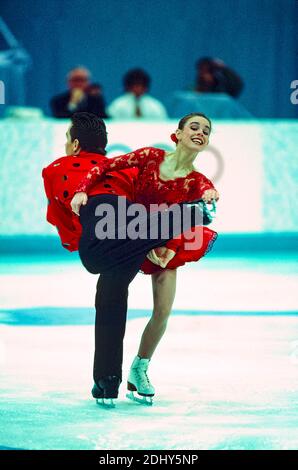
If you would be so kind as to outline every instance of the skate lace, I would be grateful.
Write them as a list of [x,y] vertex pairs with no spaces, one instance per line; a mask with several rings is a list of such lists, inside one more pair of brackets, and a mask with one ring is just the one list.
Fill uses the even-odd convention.
[[135,371],[138,377],[144,385],[145,384],[151,386],[151,384],[149,378],[148,378],[146,370],[141,369],[137,368],[136,371]]

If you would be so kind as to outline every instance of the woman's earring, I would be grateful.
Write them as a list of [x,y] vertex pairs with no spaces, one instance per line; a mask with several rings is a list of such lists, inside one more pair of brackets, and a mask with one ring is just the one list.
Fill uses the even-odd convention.
[[175,133],[172,133],[170,137],[171,137],[171,140],[177,144],[178,143],[178,139]]

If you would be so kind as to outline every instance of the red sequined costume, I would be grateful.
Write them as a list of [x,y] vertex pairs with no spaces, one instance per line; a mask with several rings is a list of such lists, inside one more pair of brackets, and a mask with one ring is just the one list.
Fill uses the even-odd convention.
[[[205,190],[211,189],[215,189],[211,181],[202,174],[195,170],[184,177],[180,177],[166,181],[161,179],[159,175],[159,166],[164,160],[166,153],[164,150],[150,147],[145,147],[130,153],[117,157],[102,160],[98,165],[93,167],[80,183],[75,192],[85,192],[88,194],[94,193],[94,187],[102,178],[106,172],[122,170],[133,167],[137,167],[139,171],[135,189],[135,202],[144,204],[150,211],[150,204],[157,204],[166,203],[170,205],[175,203],[192,201],[201,198]],[[189,244],[190,240],[185,233],[167,242],[166,247],[173,250],[177,253],[172,260],[167,264],[167,269],[173,269],[183,265],[187,262],[192,261],[196,261],[205,255],[212,248],[213,244],[217,237],[217,233],[207,227],[198,227],[191,229],[191,232],[199,231],[201,243],[194,249],[187,249],[186,244]],[[165,269],[155,265],[147,257],[139,270],[145,274],[149,274]]]

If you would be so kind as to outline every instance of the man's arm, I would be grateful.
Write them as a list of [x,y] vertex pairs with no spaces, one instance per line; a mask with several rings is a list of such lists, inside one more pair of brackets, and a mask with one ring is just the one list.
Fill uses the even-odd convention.
[[78,248],[78,242],[80,235],[79,231],[80,225],[75,226],[73,222],[73,217],[75,217],[72,212],[67,210],[64,206],[58,199],[53,196],[52,191],[51,178],[48,172],[46,167],[42,172],[42,174],[44,181],[44,187],[48,202],[46,218],[49,223],[56,227],[62,243],[63,247],[70,251],[76,251]]

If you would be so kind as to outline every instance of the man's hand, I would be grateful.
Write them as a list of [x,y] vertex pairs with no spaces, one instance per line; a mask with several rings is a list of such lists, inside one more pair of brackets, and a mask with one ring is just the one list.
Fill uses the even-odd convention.
[[219,194],[216,190],[212,189],[208,190],[205,190],[202,196],[203,201],[206,203],[212,202],[213,200],[217,201],[219,198]]
[[71,201],[71,207],[73,212],[79,216],[80,215],[79,212],[81,205],[86,205],[88,200],[88,197],[86,193],[84,192],[77,192]]
[[165,247],[158,247],[154,249],[153,249],[147,254],[147,258],[153,263],[162,267],[163,268],[165,268],[169,262],[173,259],[176,254],[175,251],[172,250]]
[[71,90],[71,92],[70,103],[73,105],[77,105],[78,103],[84,99],[85,95],[84,91],[80,89],[76,88],[75,88]]

